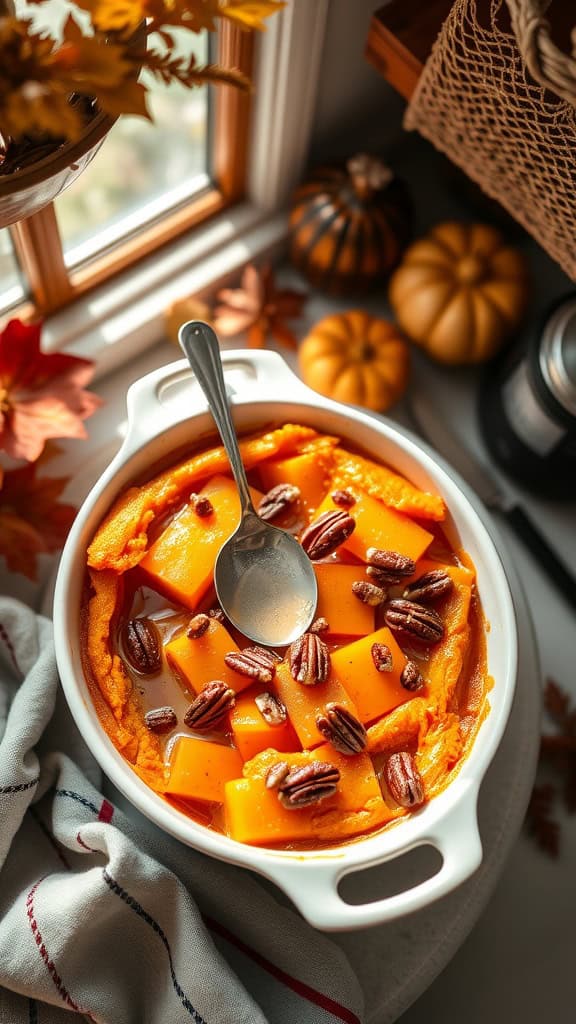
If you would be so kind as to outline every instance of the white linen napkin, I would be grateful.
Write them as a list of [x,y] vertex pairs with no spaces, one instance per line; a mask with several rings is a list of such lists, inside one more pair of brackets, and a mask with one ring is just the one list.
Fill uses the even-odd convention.
[[356,1024],[364,1020],[361,987],[342,951],[324,935],[315,931],[250,874],[187,848],[158,829],[139,824],[136,811],[129,818],[100,794],[101,773],[77,732],[58,684],[50,623],[16,600],[0,597],[0,1021],[7,1024],[63,1024],[74,1015],[99,1024]]

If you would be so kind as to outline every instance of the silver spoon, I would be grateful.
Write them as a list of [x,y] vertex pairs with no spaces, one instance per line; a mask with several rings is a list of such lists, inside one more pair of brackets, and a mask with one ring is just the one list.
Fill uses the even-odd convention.
[[239,494],[241,511],[239,527],[220,549],[215,564],[214,579],[217,596],[223,610],[232,624],[247,637],[265,646],[279,646],[289,644],[307,630],[314,615],[317,602],[317,582],[312,563],[296,539],[286,532],[260,519],[254,508],[228,404],[217,336],[208,324],[191,320],[179,329],[179,342],[205,395],[229,459]]

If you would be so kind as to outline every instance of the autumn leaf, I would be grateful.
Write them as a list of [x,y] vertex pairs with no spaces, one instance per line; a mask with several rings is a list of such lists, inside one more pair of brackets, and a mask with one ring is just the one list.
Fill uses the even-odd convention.
[[68,482],[68,478],[36,477],[37,464],[30,464],[17,469],[5,472],[0,492],[0,555],[4,556],[8,570],[23,574],[33,581],[37,579],[37,558],[39,554],[57,551],[62,547],[76,514],[74,506],[57,501]]
[[272,267],[266,266],[260,270],[249,264],[244,270],[240,289],[222,289],[217,296],[219,303],[215,309],[215,328],[222,336],[230,336],[246,331],[249,347],[262,348],[269,336],[290,347],[296,348],[296,338],[286,325],[285,320],[300,317],[307,295],[299,291],[277,288]]
[[558,684],[554,679],[547,678],[544,694],[544,705],[547,712],[559,727],[564,728],[570,713],[570,699],[568,695]]
[[146,68],[166,85],[173,81],[178,81],[184,86],[189,88],[198,85],[214,83],[221,84],[232,84],[246,91],[250,89],[251,85],[250,80],[239,71],[225,69],[217,65],[197,65],[195,56],[191,54],[190,58],[174,58],[167,54],[160,54],[153,50],[149,50],[143,58]]
[[560,827],[553,815],[553,809],[555,793],[553,785],[541,785],[534,787],[527,810],[526,819],[526,825],[528,832],[535,840],[541,850],[554,858],[558,856],[560,845]]
[[0,21],[0,128],[4,139],[44,133],[72,138],[77,138],[82,129],[82,119],[78,110],[69,104],[67,92],[58,81],[53,81],[50,64],[56,45],[54,40],[34,32],[31,21],[3,17]]
[[77,7],[88,12],[95,30],[102,32],[122,32],[126,30],[134,31],[138,26],[148,15],[146,9],[146,0],[75,0]]
[[287,4],[273,0],[225,0],[220,6],[219,16],[230,20],[236,23],[242,28],[248,29],[265,30],[264,19],[280,11]]
[[0,334],[0,447],[13,457],[32,461],[38,458],[47,438],[86,437],[82,421],[92,414],[101,403],[99,397],[83,389],[93,375],[93,362],[60,353],[45,354],[40,351],[40,324],[26,325],[18,320],[11,320]]

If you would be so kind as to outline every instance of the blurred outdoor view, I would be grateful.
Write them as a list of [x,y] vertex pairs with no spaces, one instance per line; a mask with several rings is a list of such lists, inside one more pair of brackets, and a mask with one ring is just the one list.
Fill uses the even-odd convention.
[[[91,164],[55,203],[67,265],[74,266],[143,226],[169,208],[177,205],[208,185],[208,143],[209,105],[208,88],[204,86],[189,90],[175,83],[168,88],[154,82],[149,99],[149,107],[154,119],[153,124],[141,118],[122,116],[114,126]],[[187,32],[180,35],[180,53],[187,55],[193,51],[199,64],[208,62],[208,34],[196,35]]]
[[15,304],[25,298],[20,278],[19,272],[8,228],[0,229],[0,310]]

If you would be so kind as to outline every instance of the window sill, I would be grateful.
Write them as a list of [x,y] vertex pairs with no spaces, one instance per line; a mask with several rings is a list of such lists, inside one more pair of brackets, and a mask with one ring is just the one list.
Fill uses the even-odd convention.
[[43,344],[46,351],[65,349],[68,353],[95,361],[95,379],[99,379],[139,355],[164,337],[164,312],[174,301],[189,296],[205,297],[234,276],[249,261],[275,258],[281,251],[289,230],[285,213],[267,215],[250,203],[244,203],[215,217],[205,228],[175,242],[151,256],[46,321],[43,333]]

